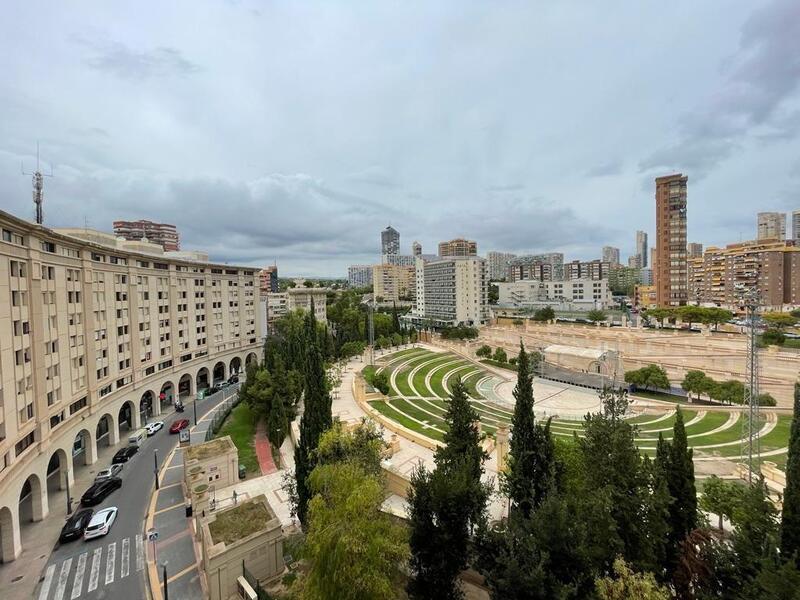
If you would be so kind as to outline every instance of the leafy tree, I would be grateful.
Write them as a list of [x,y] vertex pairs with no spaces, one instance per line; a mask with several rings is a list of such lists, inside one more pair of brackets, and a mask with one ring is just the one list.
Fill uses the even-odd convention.
[[722,531],[724,516],[731,520],[733,514],[741,502],[742,493],[744,492],[744,487],[734,482],[728,482],[719,478],[714,474],[705,481],[702,494],[699,501],[699,505],[702,510],[712,513],[717,514],[719,519],[718,528]]
[[356,463],[366,474],[376,476],[381,475],[381,461],[382,455],[386,448],[381,432],[374,421],[364,417],[353,429],[348,430],[342,422],[336,419],[330,428],[321,437],[315,453],[315,457],[318,465],[324,465],[347,462]]
[[719,324],[729,322],[733,317],[733,313],[728,310],[716,307],[704,308],[705,313],[702,322],[709,325],[713,325],[715,330],[716,330]]
[[488,300],[489,304],[496,305],[499,300],[499,286],[491,282],[488,287]]
[[780,534],[776,509],[769,499],[765,482],[760,478],[746,487],[739,504],[734,510],[732,517],[732,521],[735,528],[732,540],[736,566],[743,580],[753,579],[757,573],[759,562],[775,552]]
[[511,424],[511,434],[507,466],[501,480],[502,490],[510,499],[510,511],[517,511],[526,519],[531,513],[555,487],[556,474],[555,453],[554,445],[550,433],[550,421],[543,427],[535,422],[533,388],[528,355],[521,342],[517,363],[517,383],[514,390],[515,406]]
[[743,404],[745,396],[745,387],[742,382],[734,380],[727,380],[727,381],[715,383],[710,389],[709,393],[712,399],[722,403],[733,404]]
[[302,285],[307,288],[313,288],[314,286],[314,282],[310,280],[304,280]]
[[400,346],[403,342],[403,339],[400,333],[396,332],[391,335],[391,340],[392,346],[396,347]]
[[767,393],[762,393],[757,396],[759,406],[768,407],[773,407],[777,406],[777,402],[775,398],[771,394]]
[[786,470],[786,485],[784,490],[781,529],[781,554],[787,558],[800,555],[800,382],[795,382],[794,389],[794,401],[793,414],[788,447],[788,454]]
[[800,319],[800,309],[796,309],[789,312],[790,315],[798,319]]
[[493,359],[496,361],[502,363],[506,363],[508,359],[507,360],[507,355],[504,349],[500,347],[495,349]]
[[647,318],[651,318],[664,324],[664,321],[675,317],[675,310],[670,308],[656,308],[654,309],[650,309],[646,311],[645,315]]
[[652,573],[635,573],[621,557],[614,561],[613,570],[615,576],[596,579],[596,592],[599,600],[668,600],[672,597],[668,588],[659,586]]
[[769,327],[782,331],[789,327],[794,326],[797,322],[797,318],[790,313],[774,312],[769,312],[762,315],[762,317]]
[[392,323],[393,333],[400,333],[402,329],[400,323],[399,317],[396,305],[393,301],[392,308]]
[[384,395],[388,395],[390,391],[390,383],[388,374],[384,371],[381,371],[374,374],[371,379],[371,383],[373,387],[379,391]]
[[365,345],[363,341],[355,341],[349,341],[345,343],[341,346],[339,354],[341,358],[348,359],[352,357],[362,355],[365,349]]
[[676,312],[677,316],[681,318],[683,321],[688,323],[690,327],[694,323],[702,323],[706,318],[706,309],[698,306],[686,305],[678,308]]
[[476,350],[476,356],[480,358],[490,358],[492,354],[491,346],[484,344]]
[[784,333],[780,329],[774,328],[769,328],[761,334],[760,339],[761,343],[767,346],[772,345],[776,345],[780,346],[785,343],[786,337]]
[[555,319],[555,312],[550,305],[542,308],[535,311],[533,318],[536,321],[550,321]]
[[690,398],[692,393],[696,394],[696,399],[699,400],[701,395],[710,391],[713,381],[702,371],[696,370],[692,370],[687,372],[680,386],[686,391]]
[[408,557],[406,528],[380,509],[386,496],[380,479],[374,475],[369,475],[356,463],[344,462],[317,466],[309,476],[309,486],[314,495],[308,506],[308,520],[305,550],[309,563],[309,569],[303,584],[303,597],[315,600],[334,598],[392,599],[397,597],[397,589],[400,579],[399,567]]
[[595,323],[607,320],[608,316],[604,311],[596,309],[588,311],[586,317],[588,320]]
[[283,399],[275,391],[272,396],[267,417],[267,432],[270,443],[277,448],[280,447],[288,432],[288,428],[289,422],[287,418],[286,409]]
[[776,556],[770,556],[761,562],[759,571],[754,580],[746,585],[739,597],[743,600],[800,600],[800,574],[794,561],[783,561]]
[[651,364],[640,369],[626,372],[624,378],[625,382],[633,385],[646,391],[651,388],[664,389],[669,389],[670,383],[668,378],[664,369],[658,365]]

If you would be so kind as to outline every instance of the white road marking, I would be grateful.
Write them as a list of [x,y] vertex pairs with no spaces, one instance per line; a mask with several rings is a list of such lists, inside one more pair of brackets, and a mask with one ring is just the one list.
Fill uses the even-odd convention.
[[129,559],[130,541],[127,537],[122,540],[121,559],[121,569],[120,578],[126,577],[129,573]]
[[39,596],[39,600],[46,600],[49,594],[50,589],[52,582],[56,566],[55,564],[52,564],[47,567],[43,584],[41,588]]
[[116,541],[108,546],[107,560],[106,562],[105,585],[108,585],[114,581],[115,573]]
[[75,574],[71,596],[71,600],[75,600],[81,595],[82,591],[83,581],[87,561],[88,551],[79,556]]
[[144,566],[144,546],[143,539],[141,535],[136,535],[136,570],[139,571],[143,570]]
[[56,590],[54,596],[54,600],[62,600],[65,591],[72,562],[72,558],[69,558],[62,563],[62,567],[58,579]]
[[87,591],[88,592],[94,591],[98,585],[99,573],[102,549],[101,547],[94,550],[93,555],[89,581]]

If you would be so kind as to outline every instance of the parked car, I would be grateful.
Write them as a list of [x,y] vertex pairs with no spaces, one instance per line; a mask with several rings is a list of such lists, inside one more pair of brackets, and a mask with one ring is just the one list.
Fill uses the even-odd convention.
[[239,382],[239,376],[238,374],[234,374],[229,377],[228,382],[230,384],[234,384]]
[[139,447],[135,445],[130,445],[117,451],[112,459],[112,464],[116,464],[123,463],[127,462],[130,458],[138,452]]
[[219,383],[218,386],[221,390],[226,388],[231,385],[228,381],[223,381]]
[[171,434],[178,433],[189,425],[189,421],[186,419],[180,419],[173,422],[169,430]]
[[95,483],[113,477],[117,477],[121,472],[123,468],[123,464],[119,463],[109,465],[111,466],[98,472],[95,478]]
[[153,421],[155,422],[148,423],[145,427],[148,436],[151,436],[163,428],[164,424],[162,421]]
[[207,390],[205,396],[207,397],[216,393],[220,391],[220,389],[221,389],[219,385],[215,383],[214,385]]
[[107,535],[109,533],[118,513],[118,507],[110,507],[99,511],[94,515],[83,533],[84,540],[87,540]]
[[92,509],[88,508],[78,510],[72,514],[66,522],[61,531],[59,538],[60,543],[68,542],[83,536],[84,531],[91,520],[94,513]]
[[116,476],[102,481],[94,483],[84,494],[81,498],[81,504],[84,506],[94,506],[101,502],[110,494],[115,490],[121,488],[122,484],[122,480]]

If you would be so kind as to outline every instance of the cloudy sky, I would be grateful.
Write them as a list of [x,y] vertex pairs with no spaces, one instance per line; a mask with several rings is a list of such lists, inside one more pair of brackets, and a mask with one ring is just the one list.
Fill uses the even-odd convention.
[[56,177],[45,182],[45,222],[51,226],[88,226],[109,231],[114,218],[163,220],[179,226],[184,249],[205,248],[216,260],[255,265],[277,263],[282,274],[344,276],[348,264],[375,261],[379,252],[379,231],[389,223],[400,231],[404,252],[416,238],[430,252],[438,241],[462,235],[477,240],[480,254],[491,249],[522,252],[562,251],[570,258],[596,258],[605,243],[621,247],[623,259],[632,252],[636,228],[654,234],[654,176],[680,170],[689,176],[689,240],[719,245],[754,237],[756,211],[800,209],[800,1],[729,0],[502,2],[443,1],[351,2],[218,1],[58,2],[15,0],[4,5],[0,33],[0,209],[31,219],[30,179],[20,174],[20,162],[33,167],[36,141]]

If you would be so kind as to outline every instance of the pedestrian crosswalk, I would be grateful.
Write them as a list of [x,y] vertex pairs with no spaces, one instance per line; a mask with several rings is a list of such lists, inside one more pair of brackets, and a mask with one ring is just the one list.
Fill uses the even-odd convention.
[[130,536],[122,539],[66,559],[59,563],[54,563],[47,566],[37,600],[76,600],[84,594],[90,594],[99,588],[113,584],[115,580],[124,579],[134,572],[143,571],[145,563],[144,543],[141,536],[136,536],[132,545]]

